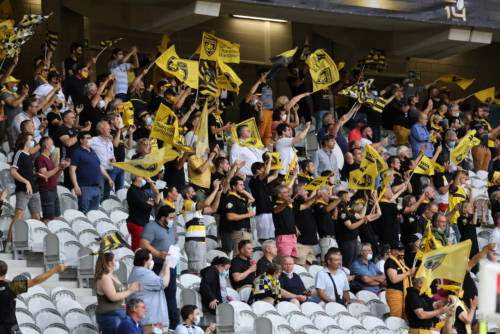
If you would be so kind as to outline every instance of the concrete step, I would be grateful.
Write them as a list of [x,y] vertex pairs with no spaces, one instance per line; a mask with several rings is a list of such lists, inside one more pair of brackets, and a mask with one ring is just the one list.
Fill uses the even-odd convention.
[[85,304],[86,305],[92,304],[96,302],[97,302],[97,297],[93,296],[77,296],[76,299],[81,305]]
[[0,260],[4,261],[9,260],[13,260],[13,254],[6,253],[2,252],[1,254],[0,252]]
[[46,281],[41,284],[41,285],[45,290],[49,291],[53,288],[58,287],[63,287],[71,290],[72,291],[77,288],[78,288],[78,282],[74,281]]

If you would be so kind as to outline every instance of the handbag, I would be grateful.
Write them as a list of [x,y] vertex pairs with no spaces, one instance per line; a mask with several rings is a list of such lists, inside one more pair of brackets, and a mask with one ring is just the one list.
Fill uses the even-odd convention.
[[331,273],[328,273],[329,276],[333,284],[335,296],[336,298],[336,302],[344,306],[346,306],[346,304],[345,300],[341,298],[341,297],[338,293],[338,291],[335,283]]

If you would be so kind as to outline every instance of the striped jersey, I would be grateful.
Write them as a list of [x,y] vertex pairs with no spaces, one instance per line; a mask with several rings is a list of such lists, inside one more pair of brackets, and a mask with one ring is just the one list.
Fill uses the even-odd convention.
[[[462,186],[457,186],[453,192],[450,188],[449,195],[449,210],[451,211],[458,204],[466,200],[467,200],[467,194],[465,190]],[[450,225],[453,225],[457,223],[457,220],[460,215],[460,211],[456,211],[454,215],[449,221]]]
[[196,241],[205,244],[206,230],[204,223],[203,217],[202,210],[197,210],[197,203],[190,200],[185,200],[183,204],[182,214],[185,221],[186,233],[185,242],[191,241]]

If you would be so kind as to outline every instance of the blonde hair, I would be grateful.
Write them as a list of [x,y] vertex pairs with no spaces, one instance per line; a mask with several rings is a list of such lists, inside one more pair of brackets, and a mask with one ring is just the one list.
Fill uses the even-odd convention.
[[275,103],[275,109],[278,109],[284,105],[289,102],[289,100],[287,96],[279,96]]
[[138,140],[136,144],[136,153],[142,154],[141,153],[141,151],[143,151],[145,147],[146,147],[151,144],[148,138],[142,138]]
[[357,213],[361,213],[363,211],[364,205],[361,203],[355,203],[352,207],[353,212]]
[[473,204],[472,203],[471,201],[463,201],[460,209],[460,214],[462,215],[467,214],[469,213],[465,211],[468,206]]

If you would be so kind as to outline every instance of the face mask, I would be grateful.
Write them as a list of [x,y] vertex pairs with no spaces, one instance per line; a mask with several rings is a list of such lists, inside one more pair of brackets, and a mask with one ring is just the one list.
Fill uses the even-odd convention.
[[372,260],[373,256],[373,254],[368,254],[366,257],[366,258],[368,261]]
[[191,199],[194,203],[195,201],[196,203],[197,197],[196,193],[195,195],[191,197]]
[[398,254],[398,258],[400,259],[404,259],[404,254]]
[[420,104],[419,102],[416,102],[415,105],[416,108],[419,108]]
[[120,262],[117,262],[114,268],[114,272],[115,271],[119,270],[120,266]]
[[81,57],[82,55],[82,53],[80,52],[77,53],[77,58]]
[[393,185],[393,181],[391,181],[389,183],[391,187]]
[[443,125],[443,121],[439,121],[441,122],[438,122],[438,126],[442,127]]
[[432,97],[432,99],[436,102],[438,102],[440,100],[439,97]]
[[289,273],[284,270],[282,272],[286,275],[290,275],[294,272],[293,271]]
[[12,87],[11,91],[13,92],[17,92],[18,88],[19,87]]
[[55,145],[54,147],[53,145],[49,151],[51,154],[54,153],[55,149]]
[[146,122],[147,125],[151,126],[153,123],[153,119],[152,118],[148,118]]
[[220,272],[220,276],[223,277],[224,277],[228,274],[228,270],[224,270],[226,271]]
[[283,121],[286,121],[287,115],[285,114],[286,115],[282,115],[281,118]]
[[153,330],[153,334],[162,334],[163,332],[160,328],[156,328]]
[[201,317],[197,317],[197,318],[194,322],[195,325],[198,325],[199,324],[201,319],[199,318]]
[[35,145],[34,146],[34,141],[30,141],[29,145],[28,146],[29,149],[33,148]]
[[437,230],[441,232],[443,232],[443,230],[442,229],[438,227]]
[[460,115],[460,114],[458,111],[456,114],[455,112],[455,117],[459,117]]
[[93,145],[93,140],[91,139],[90,138],[87,142],[87,146],[90,147]]
[[378,91],[374,91],[373,94],[374,96],[378,96],[379,95]]
[[154,261],[151,261],[151,262],[148,268],[149,270],[153,270],[154,265]]
[[146,185],[146,181],[144,179],[142,180],[141,181],[141,185],[140,183],[141,187],[142,187]]
[[105,102],[106,101],[102,100],[99,102],[99,106],[102,110],[105,106]]
[[254,106],[258,104],[259,100],[253,100],[252,102],[252,106],[253,104]]
[[174,222],[171,220],[169,222],[168,220],[166,225],[168,228],[172,228]]
[[120,60],[124,58],[124,55],[119,55],[117,59]]
[[60,110],[64,107],[63,103],[60,103],[57,105],[57,109]]
[[88,72],[81,72],[80,74],[84,79],[88,77],[89,73],[88,75]]
[[452,141],[447,144],[451,147],[455,147],[455,143],[456,145],[455,141]]
[[413,83],[409,83],[408,86],[409,87],[414,87],[414,84]]

